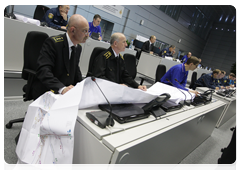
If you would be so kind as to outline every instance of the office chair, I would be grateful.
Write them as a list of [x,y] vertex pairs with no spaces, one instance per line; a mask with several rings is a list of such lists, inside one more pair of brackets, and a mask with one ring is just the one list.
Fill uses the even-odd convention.
[[[42,45],[46,38],[48,38],[48,36],[46,33],[34,31],[30,31],[32,32],[28,32],[25,40],[24,49],[24,63],[22,71],[22,75],[21,75],[24,80],[27,80],[27,84],[23,86],[23,92],[26,94],[23,94],[23,99],[24,101],[28,101],[33,99],[31,95],[31,90],[32,84],[35,78],[37,66],[37,60],[39,56]],[[10,123],[6,124],[6,128],[9,129],[12,127],[13,123],[17,123],[25,121],[24,120],[24,118],[18,118],[20,119],[15,119],[8,122]],[[18,134],[17,139],[19,136]]]
[[160,82],[161,79],[166,72],[166,66],[161,64],[159,64],[156,71],[155,78],[155,83],[158,82]]
[[126,68],[132,78],[135,79],[137,73],[136,62],[136,57],[134,55],[130,54],[126,54],[128,53],[124,54],[123,58],[124,58]]
[[41,20],[45,14],[50,8],[47,7],[42,5],[37,5],[35,9],[35,10],[34,14],[33,19]]
[[197,72],[194,71],[192,74],[190,86],[189,84],[189,88],[194,90],[196,89],[193,89],[193,87],[195,83],[195,82],[197,79]]
[[90,58],[89,62],[88,71],[86,77],[93,76],[92,71],[93,64],[96,57],[104,51],[108,49],[101,47],[95,47],[92,52]]
[[[162,77],[166,72],[166,66],[162,64],[159,64],[156,70],[155,77],[155,83],[158,82],[160,82],[160,80]],[[147,78],[141,77],[140,78],[141,80],[140,85],[142,85],[144,81],[145,80],[149,80]]]

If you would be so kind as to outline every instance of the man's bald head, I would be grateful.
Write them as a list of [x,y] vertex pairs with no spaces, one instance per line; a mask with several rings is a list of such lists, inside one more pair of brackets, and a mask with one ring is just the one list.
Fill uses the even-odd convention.
[[71,16],[68,22],[68,25],[67,32],[71,40],[74,44],[83,43],[85,42],[88,37],[89,25],[87,19],[82,16],[78,14],[75,14]]

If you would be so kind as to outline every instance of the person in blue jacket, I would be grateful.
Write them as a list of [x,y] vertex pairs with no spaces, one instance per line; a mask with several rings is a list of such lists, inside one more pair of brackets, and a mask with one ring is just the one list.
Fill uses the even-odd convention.
[[184,65],[191,56],[192,54],[193,53],[189,52],[184,56],[183,57],[181,60],[183,64],[184,62]]
[[66,27],[68,23],[68,12],[70,9],[69,5],[58,5],[58,7],[56,8],[52,8],[47,11],[43,17],[41,21],[42,22],[46,22],[50,28],[51,27],[61,29],[66,29]]
[[194,89],[195,88],[198,86],[203,87],[207,87],[218,90],[221,88],[220,83],[219,85],[218,81],[221,71],[218,69],[214,69],[212,73],[202,75],[198,80],[197,79],[194,85]]
[[230,73],[229,75],[222,78],[221,81],[221,85],[223,86],[230,87],[234,87],[235,85],[235,83],[236,77],[234,73]]
[[100,24],[101,20],[101,16],[97,14],[95,16],[94,14],[93,21],[91,22],[89,22],[89,32],[90,30],[89,35],[91,37],[92,32],[98,33],[99,35],[99,36],[98,40],[102,40],[102,36]]
[[[198,92],[194,90],[188,89],[185,88],[187,82],[188,72],[189,70],[193,70],[192,71],[196,69],[199,63],[199,61],[197,57],[193,56],[184,64],[179,64],[172,67],[167,71],[161,79],[160,81],[163,83],[170,85],[172,85],[183,90],[190,91],[188,92],[195,93],[197,96]],[[176,79],[177,81],[174,80]]]
[[176,46],[172,45],[168,48],[166,48],[161,51],[160,50],[159,56],[166,58],[165,57],[165,56],[169,57],[173,57],[173,55],[175,52],[175,47]]
[[238,88],[238,76],[237,76],[235,81],[234,82],[234,86]]

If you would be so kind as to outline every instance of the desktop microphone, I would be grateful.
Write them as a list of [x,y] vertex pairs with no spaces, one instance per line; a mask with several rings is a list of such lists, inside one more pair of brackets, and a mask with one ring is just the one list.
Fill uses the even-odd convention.
[[96,81],[96,79],[93,75],[91,78],[93,82],[95,82],[101,92],[108,103],[110,108],[110,113],[107,119],[106,120],[106,126],[114,126],[114,121],[112,115],[112,107],[110,103],[104,94],[99,86]]
[[184,103],[185,104],[188,106],[190,106],[190,103],[186,102],[186,98],[187,98],[185,93],[184,93],[177,87],[167,78],[166,77],[166,81],[168,81],[171,85],[175,87],[183,94],[184,94],[185,98]]
[[[185,88],[181,83],[180,85],[180,83],[175,77],[175,81],[181,86]],[[191,103],[193,101],[191,93],[187,90],[188,94],[189,93],[191,97]]]

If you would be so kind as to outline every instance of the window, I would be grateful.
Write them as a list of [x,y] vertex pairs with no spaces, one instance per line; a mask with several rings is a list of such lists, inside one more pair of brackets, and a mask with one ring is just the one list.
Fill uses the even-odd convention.
[[159,10],[163,11],[165,13],[177,21],[178,21],[179,16],[181,11],[182,6],[180,5],[161,5],[159,8]]

